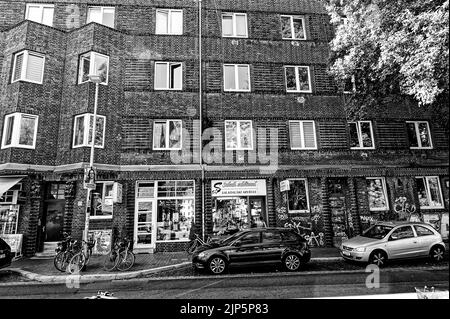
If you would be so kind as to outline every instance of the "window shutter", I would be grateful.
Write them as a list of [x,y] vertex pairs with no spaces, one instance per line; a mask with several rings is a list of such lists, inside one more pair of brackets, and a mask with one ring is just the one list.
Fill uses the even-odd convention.
[[29,80],[37,82],[41,82],[42,80],[42,76],[44,64],[44,59],[41,57],[30,54],[28,57],[28,63],[26,71],[26,79]]
[[303,122],[304,144],[305,143],[304,147],[307,148],[316,148],[316,142],[314,126],[314,122],[310,121],[306,121],[308,122]]
[[300,122],[296,121],[298,122],[290,122],[290,139],[291,149],[300,148],[302,148],[301,133],[300,126]]
[[24,54],[22,52],[21,54],[16,56],[15,67],[14,73],[14,77],[13,80],[15,81],[20,79],[21,77],[21,73],[22,71]]

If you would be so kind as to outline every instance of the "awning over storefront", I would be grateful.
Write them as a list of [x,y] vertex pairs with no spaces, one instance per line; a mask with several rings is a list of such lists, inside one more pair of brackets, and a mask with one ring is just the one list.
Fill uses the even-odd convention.
[[0,177],[0,196],[3,194],[16,184],[24,178],[22,177],[12,177],[2,176],[4,177]]

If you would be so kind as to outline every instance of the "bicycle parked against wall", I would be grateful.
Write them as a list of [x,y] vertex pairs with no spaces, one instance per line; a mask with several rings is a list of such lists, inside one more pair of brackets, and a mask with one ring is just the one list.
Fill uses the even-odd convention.
[[124,238],[120,240],[116,240],[110,252],[106,257],[104,263],[104,269],[107,271],[112,271],[116,269],[120,271],[126,271],[130,269],[134,265],[135,261],[135,256],[132,250],[132,241],[127,238]]
[[73,274],[86,269],[86,265],[87,265],[92,254],[92,250],[95,245],[95,241],[89,240],[91,241],[87,242],[83,240],[77,251],[70,260],[68,264],[66,269],[69,273]]
[[63,241],[59,242],[55,251],[56,253],[54,260],[54,265],[56,269],[62,272],[65,272],[68,265],[75,253],[75,248],[79,243],[66,233],[64,233],[64,237]]
[[193,253],[197,248],[201,246],[210,244],[212,240],[211,237],[208,236],[206,241],[202,240],[202,239],[198,234],[194,234],[195,238],[190,242],[188,247],[186,250],[188,254],[193,254]]

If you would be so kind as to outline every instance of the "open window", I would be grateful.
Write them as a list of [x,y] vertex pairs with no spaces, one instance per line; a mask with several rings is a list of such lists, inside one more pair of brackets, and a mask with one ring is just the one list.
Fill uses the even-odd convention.
[[37,132],[38,124],[38,116],[29,114],[19,113],[12,113],[5,117],[2,139],[2,148],[8,148],[12,147],[19,148],[35,149],[36,143]]

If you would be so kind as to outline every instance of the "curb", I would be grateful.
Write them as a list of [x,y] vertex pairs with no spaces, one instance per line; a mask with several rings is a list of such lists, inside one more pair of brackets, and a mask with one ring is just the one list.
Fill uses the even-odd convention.
[[41,275],[18,268],[7,268],[6,270],[17,273],[26,278],[36,282],[22,282],[0,283],[0,286],[13,286],[33,284],[40,284],[44,283],[51,284],[59,284],[69,282],[73,282],[75,278],[79,278],[79,283],[89,283],[107,281],[129,279],[135,278],[144,275],[155,273],[162,271],[180,268],[192,264],[189,262],[185,262],[178,264],[165,266],[149,269],[124,273],[102,274],[80,275],[62,275],[58,276],[54,275],[53,276]]

